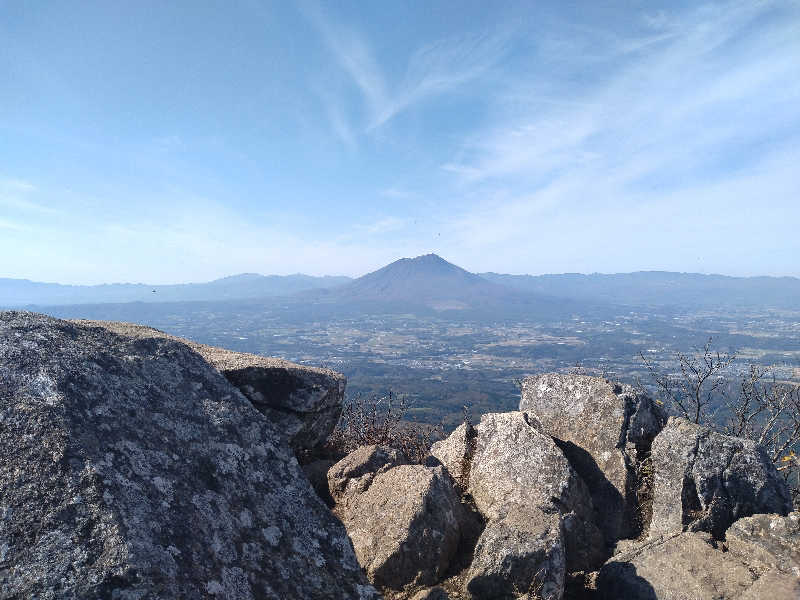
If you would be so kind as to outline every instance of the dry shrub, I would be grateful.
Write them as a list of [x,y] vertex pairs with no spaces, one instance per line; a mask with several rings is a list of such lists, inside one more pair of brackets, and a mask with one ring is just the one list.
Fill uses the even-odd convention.
[[396,396],[391,391],[383,396],[372,395],[368,396],[360,394],[345,400],[341,417],[328,442],[330,452],[337,454],[346,454],[364,445],[379,445],[393,448],[403,453],[411,463],[421,463],[428,454],[433,443],[444,438],[444,428],[441,423],[433,425],[406,420],[410,405],[404,396]]

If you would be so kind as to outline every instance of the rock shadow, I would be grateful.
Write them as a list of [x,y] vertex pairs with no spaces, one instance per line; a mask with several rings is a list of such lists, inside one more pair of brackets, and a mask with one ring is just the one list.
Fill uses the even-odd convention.
[[604,566],[597,577],[597,596],[599,600],[658,600],[658,596],[648,580],[638,575],[635,567],[632,563],[617,561],[611,561]]
[[636,489],[626,491],[627,497],[623,496],[605,475],[589,452],[572,442],[553,438],[555,443],[562,451],[571,465],[587,486],[592,499],[594,511],[594,521],[603,534],[607,545],[611,547],[619,539],[638,536],[641,532],[636,513]]

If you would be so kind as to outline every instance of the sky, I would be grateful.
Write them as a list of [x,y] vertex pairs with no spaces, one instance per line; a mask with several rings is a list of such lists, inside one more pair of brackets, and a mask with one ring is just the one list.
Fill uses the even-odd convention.
[[0,276],[65,283],[206,281],[239,272],[361,275],[399,258],[433,252],[473,272],[540,273],[664,270],[739,275],[800,275],[800,1],[660,2],[645,1],[459,2],[172,1],[98,2],[0,0]]

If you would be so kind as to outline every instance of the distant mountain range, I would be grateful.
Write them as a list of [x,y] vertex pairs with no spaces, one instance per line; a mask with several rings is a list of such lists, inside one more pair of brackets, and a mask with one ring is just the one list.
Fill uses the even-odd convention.
[[414,258],[404,258],[356,279],[345,277],[316,277],[300,274],[282,276],[245,273],[203,283],[165,285],[115,284],[76,286],[34,282],[20,279],[0,279],[0,307],[46,306],[137,302],[156,303],[207,301],[253,300],[282,297],[289,303],[308,305],[383,305],[395,308],[423,308],[435,311],[477,311],[509,315],[519,312],[553,316],[596,306],[626,306],[710,308],[728,306],[746,306],[800,310],[800,279],[789,277],[736,277],[653,271],[622,274],[566,274],[533,276],[490,273],[473,274],[432,253]]
[[542,293],[576,300],[628,306],[674,306],[693,307],[748,306],[764,308],[778,308],[800,310],[800,279],[792,277],[738,277],[657,271],[643,271],[623,274],[560,274],[535,276],[482,273],[481,277],[498,284],[505,285],[525,292]]
[[207,283],[197,283],[162,285],[121,283],[87,286],[37,282],[21,279],[0,279],[0,306],[11,307],[30,305],[60,305],[140,302],[217,301],[291,295],[304,290],[333,287],[351,281],[348,277],[331,276],[317,277],[300,274],[283,276],[246,273],[218,279]]

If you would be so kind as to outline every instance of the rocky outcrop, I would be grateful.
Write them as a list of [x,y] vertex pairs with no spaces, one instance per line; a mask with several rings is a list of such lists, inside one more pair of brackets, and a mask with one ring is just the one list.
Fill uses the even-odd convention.
[[757,513],[774,513],[785,515],[792,509],[787,486],[761,448],[751,440],[723,435],[680,418],[670,418],[666,426],[653,442],[652,455],[654,474],[653,501],[653,514],[649,532],[652,537],[686,530],[711,532],[717,539],[722,539],[727,528],[736,520]]
[[376,598],[376,591],[366,583],[345,530],[312,491],[283,435],[243,395],[188,345],[164,336],[124,335],[124,328],[72,323],[30,313],[0,312],[0,596],[6,598],[164,598],[275,598]]
[[589,488],[596,513],[596,520],[610,544],[618,539],[638,535],[642,528],[637,492],[639,487],[637,463],[648,454],[652,441],[667,421],[663,411],[653,400],[629,386],[613,383],[598,377],[551,373],[523,379],[520,410],[532,413],[536,418],[543,432],[555,438],[572,465]]
[[747,563],[714,547],[711,534],[686,532],[655,539],[613,557],[600,571],[597,581],[599,595],[602,600],[617,600],[623,598],[627,600],[709,600],[723,598],[737,598],[753,584],[754,578]]
[[300,365],[283,360],[233,351],[201,344],[173,336],[152,328],[134,324],[102,321],[75,321],[86,326],[100,326],[118,334],[141,339],[158,337],[175,340],[188,345],[221,373],[250,400],[257,409],[271,420],[288,438],[291,446],[298,453],[313,453],[323,445],[334,428],[341,414],[346,382],[344,376],[331,370]]
[[[367,487],[360,485],[365,475],[359,477],[359,485],[345,485],[335,509],[347,529],[359,560],[371,581],[382,587],[397,589],[436,585],[446,572],[459,544],[461,523],[464,518],[462,506],[451,477],[442,467],[431,468],[421,465],[400,465],[376,473]],[[336,474],[343,471],[339,463],[331,469],[330,481],[337,482]],[[370,464],[360,458],[349,463]],[[373,448],[367,452],[374,457],[377,453]]]
[[785,579],[793,582],[800,588],[800,513],[794,512],[785,517],[773,514],[760,514],[738,520],[726,531],[726,548],[733,554],[758,563],[773,572],[772,580]]
[[569,571],[590,569],[607,557],[604,541],[593,519],[594,515],[592,501],[587,488],[552,438],[540,432],[526,412],[484,414],[476,428],[477,435],[471,463],[468,490],[481,514],[489,521],[500,520],[516,507],[533,507],[545,512],[558,514],[566,520],[563,532]]
[[376,475],[383,473],[396,466],[409,463],[398,450],[382,446],[370,445],[360,447],[355,450],[333,465],[327,472],[327,477],[329,492],[335,503],[345,503],[368,489]]
[[565,575],[565,550],[561,519],[558,513],[546,513],[536,508],[515,506],[505,513],[503,517],[489,522],[478,540],[466,579],[466,591],[475,598],[511,598],[523,596],[551,600],[558,600],[563,596]]
[[720,598],[751,600],[768,598],[772,600],[795,600],[800,597],[800,545],[798,541],[798,526],[800,515],[793,513],[787,517],[772,515],[758,515],[740,520],[727,530],[727,542],[715,541],[709,533],[686,532],[659,537],[631,547],[613,557],[601,570],[597,579],[599,597],[608,600],[623,598],[634,600],[714,600]]

